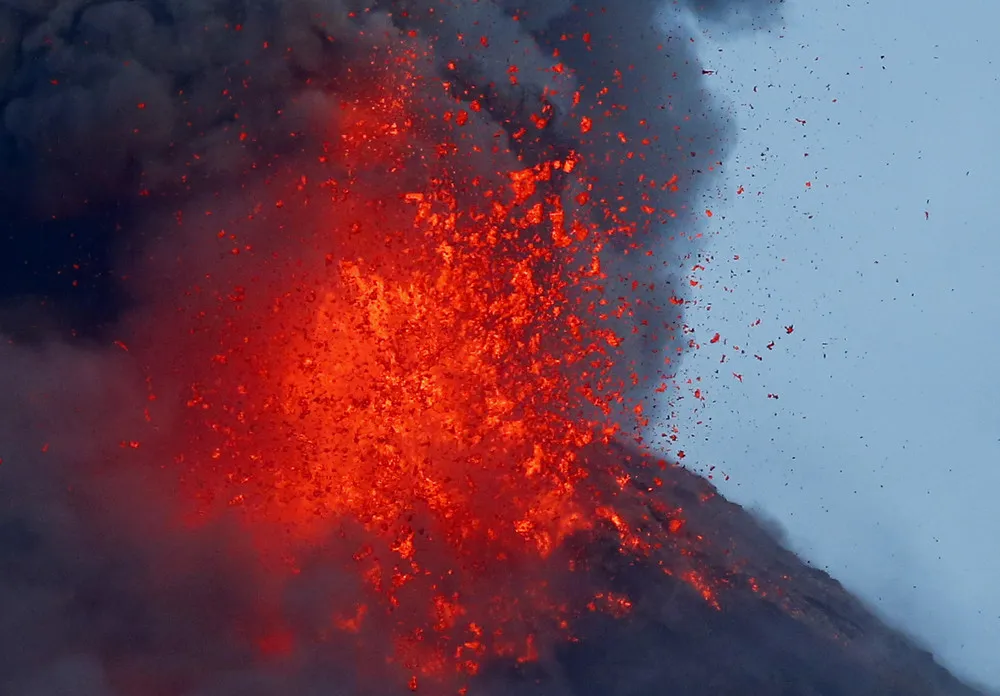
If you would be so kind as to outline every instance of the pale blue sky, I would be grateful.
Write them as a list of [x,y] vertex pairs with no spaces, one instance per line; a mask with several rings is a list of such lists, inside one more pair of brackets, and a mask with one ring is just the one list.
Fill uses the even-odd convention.
[[[784,523],[794,548],[858,592],[894,623],[915,635],[961,675],[1000,689],[1000,433],[1000,280],[1000,238],[995,201],[999,200],[1000,2],[993,0],[884,0],[865,2],[789,0],[783,30],[725,37],[719,28],[701,34],[702,53],[716,88],[729,102],[741,137],[724,182],[706,196],[715,214],[706,230],[712,255],[691,319],[704,346],[685,365],[685,377],[700,377],[708,399],[696,413],[690,397],[681,402],[683,447],[697,468],[715,464],[732,478],[716,481],[724,493],[743,503],[759,505]],[[708,342],[717,330],[728,344]],[[733,343],[746,349],[747,355],[734,356]]]

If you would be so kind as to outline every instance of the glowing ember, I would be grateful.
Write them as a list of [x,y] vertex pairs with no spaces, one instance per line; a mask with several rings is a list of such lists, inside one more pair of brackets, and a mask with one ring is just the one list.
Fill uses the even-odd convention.
[[[432,124],[419,108],[405,53],[369,92],[332,114],[337,131],[318,158],[328,169],[321,185],[302,174],[275,205],[275,210],[335,211],[305,243],[322,262],[295,262],[278,285],[238,285],[221,294],[216,312],[195,312],[190,333],[206,357],[186,402],[194,440],[181,458],[186,495],[198,502],[192,519],[205,521],[222,508],[238,509],[268,562],[293,576],[320,549],[340,555],[364,587],[360,600],[330,600],[328,625],[364,645],[393,635],[389,660],[403,666],[413,679],[475,673],[486,656],[533,661],[554,636],[569,636],[572,616],[586,607],[567,607],[550,585],[551,568],[573,564],[556,553],[568,536],[607,523],[619,539],[621,553],[644,559],[668,546],[678,552],[685,544],[664,541],[683,527],[679,509],[660,522],[638,519],[615,502],[636,494],[628,472],[593,472],[582,462],[580,451],[617,433],[626,402],[610,371],[622,361],[619,312],[609,310],[601,262],[608,240],[622,229],[593,224],[579,158],[567,148],[557,148],[538,164],[499,172],[489,180],[466,174],[462,129],[472,126],[467,110]],[[257,640],[260,653],[277,658],[292,652],[297,637],[270,624]],[[618,616],[629,611],[632,602],[623,593],[599,592],[586,606]],[[677,573],[717,607],[716,595],[704,573],[691,568]],[[414,146],[431,131],[442,137],[430,150]],[[628,408],[638,425],[646,424],[641,405]],[[236,236],[220,232],[220,240],[231,245]]]

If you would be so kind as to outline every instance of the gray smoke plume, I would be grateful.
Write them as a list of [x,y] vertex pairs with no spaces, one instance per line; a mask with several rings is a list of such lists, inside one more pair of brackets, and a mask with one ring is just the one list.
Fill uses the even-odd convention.
[[[81,256],[98,255],[121,236],[106,229],[125,227],[153,201],[223,190],[229,195],[252,173],[273,169],[276,157],[303,152],[318,120],[329,119],[330,97],[358,87],[373,50],[395,43],[402,32],[414,29],[431,45],[425,77],[454,79],[459,97],[484,100],[495,123],[511,133],[526,125],[543,100],[552,108],[550,123],[539,137],[509,147],[528,162],[548,152],[580,148],[593,166],[596,216],[627,207],[623,223],[638,228],[641,244],[657,251],[655,270],[633,262],[612,270],[610,283],[659,280],[650,305],[682,291],[675,279],[676,259],[696,249],[686,239],[695,231],[689,205],[706,169],[721,161],[730,133],[705,85],[693,44],[674,10],[651,0],[567,3],[302,0],[283,2],[236,0],[213,2],[114,2],[5,0],[0,6],[0,192],[13,239],[37,237],[63,220],[86,219],[89,224],[71,234]],[[677,348],[677,320],[673,326],[646,326],[644,345]],[[763,7],[759,2],[691,2],[694,9],[717,17],[724,8],[737,8],[742,16]],[[582,116],[592,116],[597,126],[587,137],[578,132]],[[672,193],[660,189],[675,173],[679,177]],[[518,86],[507,83],[511,66],[518,68]],[[578,87],[583,102],[573,109],[569,100]],[[557,75],[551,67],[564,62],[572,71]],[[642,202],[656,210],[652,216],[638,213]],[[637,349],[632,357],[642,359],[648,351]],[[619,267],[620,252],[608,256]]]
[[[107,345],[121,334],[140,334],[149,316],[163,322],[185,288],[228,272],[213,245],[216,229],[190,220],[211,210],[217,218],[246,220],[260,190],[283,171],[314,171],[323,140],[337,139],[337,110],[367,88],[377,63],[405,46],[419,47],[413,97],[426,115],[408,155],[415,177],[434,142],[442,82],[460,99],[486,106],[469,124],[468,168],[484,176],[572,151],[582,155],[595,217],[631,229],[607,251],[609,297],[638,282],[646,288],[621,327],[636,326],[628,367],[652,378],[683,344],[683,315],[658,308],[685,294],[683,273],[697,250],[694,201],[730,145],[731,129],[704,79],[690,21],[775,22],[774,3],[691,0],[684,6],[651,0],[110,0],[0,0],[0,304],[0,330],[12,338],[0,346],[0,693],[16,696],[189,696],[398,693],[404,674],[381,680],[385,655],[359,654],[353,642],[326,636],[277,659],[261,659],[257,638],[235,628],[280,613],[297,635],[319,635],[317,611],[329,596],[360,591],[330,547],[318,550],[292,587],[276,587],[235,528],[223,521],[195,536],[176,529],[167,510],[174,476],[169,461],[179,432],[165,403],[149,402],[143,367],[129,350]],[[677,694],[756,693],[962,693],[922,654],[913,673],[881,670],[879,658],[910,649],[878,628],[829,581],[812,593],[838,608],[836,630],[862,632],[865,651],[854,645],[826,652],[829,623],[801,624],[747,591],[737,614],[713,613],[694,590],[649,564],[629,564],[601,537],[564,551],[581,553],[592,575],[617,583],[637,601],[634,616],[622,622],[595,617],[580,623],[582,640],[531,665],[491,664],[470,684],[470,694],[649,694],[671,687]],[[263,256],[302,243],[272,210],[244,226]],[[754,526],[721,504],[700,521],[706,535],[721,528],[727,540]],[[688,481],[668,493],[692,510],[715,493]],[[549,121],[527,138],[515,137],[540,111]],[[793,559],[774,550],[776,574],[792,568]]]

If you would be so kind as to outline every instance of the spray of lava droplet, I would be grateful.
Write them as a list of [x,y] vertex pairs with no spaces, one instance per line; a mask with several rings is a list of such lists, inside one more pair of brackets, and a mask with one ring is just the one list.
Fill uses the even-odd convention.
[[[641,408],[629,406],[612,369],[622,361],[619,317],[606,296],[602,259],[613,237],[632,232],[609,215],[594,223],[578,156],[569,148],[552,148],[540,160],[484,176],[468,163],[464,129],[473,127],[478,101],[461,102],[443,92],[439,103],[453,103],[433,125],[414,107],[412,54],[401,50],[364,90],[336,106],[337,132],[315,156],[326,178],[297,174],[269,205],[311,222],[300,258],[279,260],[239,242],[239,230],[218,233],[238,264],[248,258],[281,268],[275,283],[249,277],[213,295],[200,311],[180,312],[187,327],[184,374],[188,443],[176,458],[187,518],[194,526],[235,510],[276,575],[292,578],[317,548],[340,555],[363,589],[316,610],[330,619],[314,636],[298,636],[285,627],[277,610],[265,609],[252,629],[264,654],[285,655],[301,640],[327,640],[328,630],[352,636],[367,649],[374,642],[392,643],[386,657],[413,680],[467,678],[490,656],[531,661],[551,636],[570,637],[573,612],[554,589],[550,570],[565,539],[602,523],[616,529],[623,554],[647,555],[683,523],[674,511],[642,529],[606,495],[580,456],[581,449],[615,436],[624,410],[642,421]],[[588,608],[627,613],[630,600],[607,589],[590,600]],[[691,569],[687,578],[712,604],[716,597],[702,575]],[[439,138],[432,148],[414,146],[430,132]],[[541,108],[533,128],[546,127]]]

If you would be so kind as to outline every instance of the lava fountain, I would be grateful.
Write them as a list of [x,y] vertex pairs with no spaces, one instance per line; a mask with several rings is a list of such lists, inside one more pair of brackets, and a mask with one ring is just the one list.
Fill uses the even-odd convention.
[[[375,53],[363,86],[329,108],[330,136],[318,147],[308,172],[287,170],[271,178],[250,213],[214,235],[231,257],[231,271],[187,287],[171,321],[147,333],[151,385],[185,380],[182,418],[191,441],[175,456],[186,520],[196,528],[220,515],[238,514],[269,568],[292,579],[319,547],[339,556],[361,581],[361,595],[324,607],[330,623],[308,637],[270,624],[260,631],[265,653],[291,644],[339,631],[392,647],[385,657],[415,680],[469,677],[491,656],[529,662],[556,640],[571,639],[573,613],[597,606],[592,595],[581,606],[569,606],[565,586],[575,561],[560,550],[568,538],[601,525],[618,530],[622,553],[641,554],[663,543],[638,538],[615,500],[630,491],[628,471],[590,471],[580,451],[612,440],[621,429],[645,425],[642,405],[625,394],[630,385],[615,368],[625,363],[624,338],[636,299],[611,293],[603,263],[621,248],[642,249],[638,233],[606,201],[592,202],[586,161],[569,143],[553,140],[547,130],[557,93],[542,93],[524,126],[512,130],[511,147],[486,159],[511,168],[482,172],[482,134],[469,138],[466,131],[483,126],[481,92],[456,93],[453,84],[428,85],[414,68],[422,53],[404,40],[395,50]],[[297,238],[296,252],[268,253],[241,239],[241,226]],[[612,612],[626,611],[629,598],[599,587],[597,604]],[[714,604],[714,593],[693,568],[686,577]],[[665,535],[683,526],[679,510],[660,527]],[[594,117],[570,113],[584,133],[594,126]],[[532,142],[533,165],[516,147],[520,140]]]

